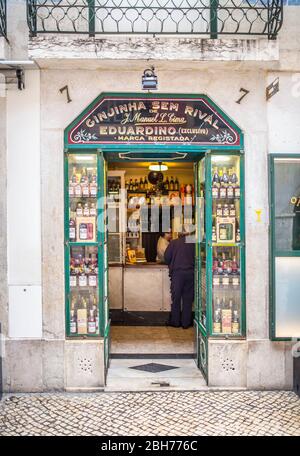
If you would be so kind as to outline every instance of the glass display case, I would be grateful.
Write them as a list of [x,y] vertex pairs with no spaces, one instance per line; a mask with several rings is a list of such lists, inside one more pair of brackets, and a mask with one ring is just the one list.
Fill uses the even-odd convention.
[[208,253],[211,266],[209,281],[212,292],[211,299],[211,315],[209,332],[211,336],[239,337],[244,335],[245,330],[244,317],[244,251],[243,196],[242,186],[243,180],[242,176],[241,155],[216,154],[212,153],[209,157],[207,175],[209,176],[206,187],[209,196],[208,200],[209,208],[206,224]]
[[99,311],[99,301],[101,284],[99,280],[98,262],[99,256],[99,239],[97,223],[98,173],[98,157],[95,153],[83,154],[66,154],[66,171],[65,180],[66,184],[65,199],[65,246],[66,252],[65,256],[66,266],[66,330],[67,336],[77,337],[100,336]]

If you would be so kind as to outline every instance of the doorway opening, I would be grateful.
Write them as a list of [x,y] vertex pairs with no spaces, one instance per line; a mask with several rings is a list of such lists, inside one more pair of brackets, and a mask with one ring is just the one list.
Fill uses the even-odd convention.
[[[177,238],[189,229],[193,234],[196,220],[194,163],[190,161],[165,161],[161,162],[137,161],[116,161],[108,160],[107,173],[108,248],[109,286],[109,301],[111,328],[110,365],[108,376],[108,387],[112,389],[121,387],[120,368],[126,379],[124,385],[128,387],[128,377],[140,387],[166,387],[171,384],[179,387],[185,377],[191,387],[206,383],[195,363],[195,347],[194,308],[192,311],[189,328],[169,326],[171,307],[171,286],[168,266],[164,259],[164,251],[171,240]],[[195,243],[194,234],[189,235],[189,242]]]

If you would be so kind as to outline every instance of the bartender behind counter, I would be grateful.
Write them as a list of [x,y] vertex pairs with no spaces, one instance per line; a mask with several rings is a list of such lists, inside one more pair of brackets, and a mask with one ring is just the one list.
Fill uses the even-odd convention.
[[165,263],[164,255],[167,248],[172,238],[172,236],[171,232],[166,232],[162,234],[161,235],[158,240],[157,245],[157,252],[156,261],[159,263]]

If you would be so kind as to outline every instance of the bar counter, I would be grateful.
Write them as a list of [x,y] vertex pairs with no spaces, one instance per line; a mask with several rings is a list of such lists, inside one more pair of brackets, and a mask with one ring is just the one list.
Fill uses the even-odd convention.
[[144,263],[140,264],[111,265],[109,271],[109,287],[110,309],[121,309],[125,311],[169,311],[171,306],[170,285],[168,266],[164,264],[154,263]]

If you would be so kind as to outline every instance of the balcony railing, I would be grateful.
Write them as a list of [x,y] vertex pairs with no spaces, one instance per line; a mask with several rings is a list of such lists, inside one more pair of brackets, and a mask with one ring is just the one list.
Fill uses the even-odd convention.
[[87,34],[94,36],[98,34],[165,34],[208,35],[212,38],[216,38],[220,35],[264,35],[271,39],[275,39],[282,24],[283,16],[283,0],[27,0],[27,11],[28,23],[31,35],[35,36],[40,33],[64,33]]
[[6,38],[7,40],[7,9],[6,0],[0,0],[0,36],[2,36]]

